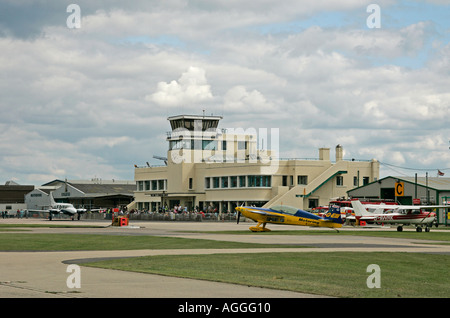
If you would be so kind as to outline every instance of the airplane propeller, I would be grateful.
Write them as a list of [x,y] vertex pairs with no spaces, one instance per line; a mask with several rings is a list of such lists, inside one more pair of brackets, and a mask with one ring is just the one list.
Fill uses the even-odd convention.
[[[235,209],[238,211],[237,220],[237,224],[239,224],[241,213],[239,209]],[[243,204],[243,202],[241,205],[242,208]]]

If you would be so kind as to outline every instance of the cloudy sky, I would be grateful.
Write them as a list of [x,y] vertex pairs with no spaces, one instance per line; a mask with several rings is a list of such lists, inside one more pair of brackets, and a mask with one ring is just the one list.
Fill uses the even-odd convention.
[[[221,128],[279,128],[281,157],[318,158],[318,147],[330,147],[332,158],[336,144],[343,144],[346,158],[377,159],[383,163],[380,176],[426,174],[436,176],[437,168],[450,177],[450,6],[448,0],[322,0],[314,1],[159,0],[112,1],[100,0],[1,0],[0,8],[0,185],[10,179],[22,184],[39,185],[54,179],[134,179],[134,165],[161,164],[153,155],[167,155],[166,132],[171,130],[166,117],[181,114],[211,114],[223,116]],[[379,28],[369,27],[368,22],[374,22],[376,11],[366,10],[372,2],[380,8]],[[72,28],[76,11],[66,10],[72,2],[80,7],[80,28]]]

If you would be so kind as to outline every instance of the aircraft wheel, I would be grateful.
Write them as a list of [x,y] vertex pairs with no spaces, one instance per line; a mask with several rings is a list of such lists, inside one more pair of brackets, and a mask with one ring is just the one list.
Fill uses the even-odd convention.
[[425,232],[430,232],[430,228],[428,227],[426,227],[425,230]]
[[417,227],[416,230],[418,232],[422,232],[422,227]]
[[402,226],[398,226],[397,229],[398,232],[402,232],[403,228]]

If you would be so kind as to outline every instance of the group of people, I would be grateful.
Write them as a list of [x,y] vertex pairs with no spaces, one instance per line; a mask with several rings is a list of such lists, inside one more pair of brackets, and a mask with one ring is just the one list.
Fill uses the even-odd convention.
[[[28,211],[26,210],[23,211],[18,209],[16,212],[15,217],[20,218],[24,217],[28,218]],[[2,219],[14,217],[14,214],[12,214],[8,211],[4,210],[6,211],[1,211],[1,213]]]

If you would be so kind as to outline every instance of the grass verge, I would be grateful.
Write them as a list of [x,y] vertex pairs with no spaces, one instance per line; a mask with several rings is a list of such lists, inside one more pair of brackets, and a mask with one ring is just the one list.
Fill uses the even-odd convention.
[[[398,232],[394,230],[380,230],[376,231],[372,230],[340,230],[339,233],[331,230],[306,230],[302,229],[300,230],[281,230],[266,232],[260,232],[256,235],[294,235],[298,236],[307,235],[327,235],[350,236],[378,237],[412,239],[424,240],[443,241],[450,242],[450,232],[423,232],[419,233],[415,231],[408,231]],[[194,233],[223,234],[246,235],[255,235],[255,233],[248,231],[186,231],[184,232]]]
[[[425,297],[446,298],[450,293],[450,277],[447,272],[450,265],[450,256],[414,253],[382,253],[377,252],[357,253],[350,252],[334,253],[302,252],[304,253],[286,252],[283,253],[235,254],[157,256],[120,259],[84,264],[88,266],[180,277],[207,280],[253,286],[287,290],[306,293],[339,297],[368,297],[391,298],[404,297],[421,298]],[[376,264],[380,266],[380,276],[381,288],[368,288],[367,279],[373,272],[366,272],[368,264]]]
[[252,243],[232,242],[211,240],[153,236],[135,236],[83,234],[64,234],[16,233],[12,234],[8,233],[0,233],[0,251],[63,251],[86,250],[125,250],[148,249],[206,249],[229,248],[257,248],[280,247],[303,247],[301,246],[288,246],[277,244],[264,244]]

